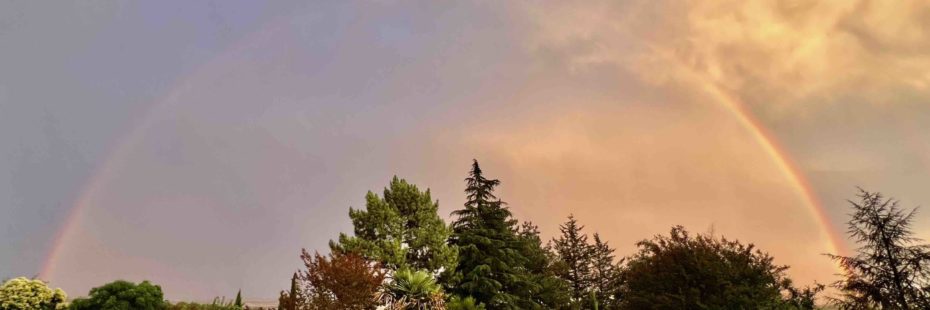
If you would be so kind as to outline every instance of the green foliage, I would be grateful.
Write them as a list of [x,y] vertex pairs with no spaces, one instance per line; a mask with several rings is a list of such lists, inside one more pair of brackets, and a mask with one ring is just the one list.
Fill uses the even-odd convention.
[[608,309],[614,309],[619,308],[621,279],[621,262],[615,262],[614,250],[595,233],[593,244],[588,241],[588,236],[582,231],[584,226],[578,224],[577,220],[570,215],[567,221],[560,226],[561,236],[552,240],[552,247],[559,264],[556,274],[570,285],[573,307],[578,308],[592,309],[596,306]]
[[591,293],[593,294],[594,308],[598,306],[605,309],[615,309],[620,307],[620,290],[622,283],[622,269],[621,265],[624,260],[616,261],[614,255],[614,249],[609,246],[606,242],[601,240],[598,233],[593,234],[594,244],[592,244],[591,267],[592,272],[591,276]]
[[473,297],[460,298],[454,295],[447,304],[446,310],[484,310],[486,309],[483,303],[479,303]]
[[525,271],[527,272],[531,290],[529,294],[536,303],[548,309],[561,309],[567,307],[570,303],[569,287],[567,283],[557,276],[559,269],[559,261],[548,246],[543,247],[538,227],[529,222],[524,222],[518,232],[518,237],[521,243],[521,254],[526,258]]
[[583,226],[579,225],[574,217],[570,215],[567,222],[560,226],[561,237],[553,240],[553,248],[559,258],[565,265],[563,273],[559,276],[570,284],[572,300],[576,302],[581,302],[587,299],[593,279],[592,274],[592,267],[591,260],[594,250],[588,243],[588,236],[582,232]]
[[477,162],[475,160],[466,182],[467,201],[464,208],[453,212],[457,218],[453,223],[453,235],[449,242],[459,248],[459,263],[446,277],[451,293],[462,296],[471,296],[493,309],[537,309],[542,307],[533,295],[538,291],[525,267],[529,260],[523,255],[524,242],[517,236],[516,221],[500,199],[493,195],[494,188],[501,183],[497,180],[485,178]]
[[35,279],[28,279],[24,277],[20,277],[8,280],[0,286],[0,310],[50,310],[63,308],[63,304],[67,297],[64,291],[58,288],[52,290],[45,282]]
[[672,228],[670,236],[657,236],[653,239],[639,242],[640,251],[630,259],[624,274],[625,282],[622,293],[624,308],[637,309],[795,309],[794,300],[785,300],[783,293],[790,292],[791,282],[784,274],[787,266],[774,265],[772,257],[758,250],[754,246],[706,235],[690,236],[682,226]]
[[157,285],[153,285],[147,281],[136,284],[122,280],[118,280],[90,290],[89,297],[74,300],[70,305],[70,309],[75,310],[123,310],[127,309],[142,310],[154,310],[167,309],[168,303],[164,300],[161,288]]
[[394,273],[392,281],[386,285],[384,291],[381,295],[382,303],[386,304],[389,309],[443,309],[445,306],[444,300],[445,298],[441,288],[430,273],[422,270],[414,271],[406,269],[401,269]]
[[243,304],[241,295],[241,291],[240,289],[237,293],[233,306],[240,308],[244,307],[243,306]]
[[236,302],[232,301],[228,301],[224,298],[216,297],[210,304],[206,304],[183,302],[178,303],[169,305],[167,309],[172,310],[239,310],[243,309],[243,305],[236,305]]
[[395,176],[388,187],[384,189],[382,198],[371,192],[366,195],[366,210],[350,209],[349,214],[354,227],[354,236],[340,234],[338,242],[330,242],[334,251],[346,251],[356,253],[370,260],[379,262],[388,269],[396,270],[404,268],[423,269],[436,274],[440,269],[450,270],[456,263],[456,252],[454,247],[449,246],[446,242],[451,233],[450,229],[438,215],[438,203],[432,199],[429,190],[422,192],[414,185]]
[[297,310],[304,309],[304,303],[305,297],[302,291],[298,282],[298,273],[294,273],[291,280],[290,291],[281,291],[279,299],[279,303],[278,310]]
[[859,244],[856,255],[851,257],[835,255],[828,255],[844,267],[844,278],[832,285],[841,291],[842,296],[834,301],[842,309],[861,309],[870,308],[893,309],[930,309],[930,246],[923,244],[914,244],[922,240],[915,238],[910,228],[916,209],[902,210],[895,199],[886,199],[879,193],[873,193],[860,189],[859,202],[850,202],[854,210],[852,217],[848,223],[848,232],[851,238]]

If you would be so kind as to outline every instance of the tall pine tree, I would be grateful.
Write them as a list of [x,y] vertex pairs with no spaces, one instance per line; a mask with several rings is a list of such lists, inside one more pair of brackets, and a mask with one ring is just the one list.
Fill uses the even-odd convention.
[[589,299],[589,293],[592,280],[591,259],[594,252],[592,247],[588,242],[588,236],[582,232],[583,226],[579,225],[574,217],[571,214],[566,222],[560,226],[561,235],[558,239],[553,239],[553,247],[555,251],[564,265],[561,276],[564,279],[569,283],[571,290],[571,295],[574,302],[583,302]]
[[436,275],[440,270],[449,270],[454,266],[456,258],[456,250],[446,243],[451,233],[451,229],[438,215],[438,202],[432,200],[429,190],[421,191],[414,185],[395,176],[390,183],[389,187],[384,189],[382,198],[370,191],[366,196],[366,210],[350,209],[349,214],[354,227],[354,237],[341,233],[337,242],[330,242],[333,252],[350,252],[379,263],[389,269],[394,270],[405,268],[425,270]]
[[601,309],[615,309],[619,306],[621,278],[621,262],[615,262],[614,254],[614,249],[609,246],[606,241],[602,241],[598,233],[593,234],[594,243],[592,246],[591,261],[592,277],[591,286]]
[[534,309],[543,307],[530,297],[534,290],[525,267],[528,262],[522,251],[523,245],[517,235],[516,222],[504,203],[494,195],[494,188],[500,184],[498,180],[485,178],[477,161],[474,161],[469,176],[465,179],[467,199],[463,209],[454,211],[453,215],[457,217],[453,224],[453,233],[449,243],[459,248],[459,259],[456,267],[447,278],[450,292],[463,297],[473,297],[479,302],[484,304],[490,309]]

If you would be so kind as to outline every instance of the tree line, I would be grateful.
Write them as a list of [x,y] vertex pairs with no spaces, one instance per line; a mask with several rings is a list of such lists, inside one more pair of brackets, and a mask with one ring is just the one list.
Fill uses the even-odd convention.
[[[465,179],[466,204],[452,213],[453,221],[447,224],[438,214],[438,204],[429,192],[395,176],[380,196],[368,191],[364,209],[349,209],[353,234],[341,234],[329,243],[329,254],[300,250],[304,268],[292,274],[289,289],[280,292],[278,310],[409,309],[472,310],[483,309],[813,309],[824,306],[841,309],[930,309],[930,247],[914,236],[911,228],[917,209],[902,209],[896,200],[860,189],[856,199],[848,201],[852,210],[847,227],[849,237],[857,246],[852,256],[825,254],[843,268],[839,280],[831,284],[837,293],[822,297],[825,286],[797,287],[787,275],[788,266],[776,264],[772,256],[750,244],[708,234],[693,234],[677,225],[666,234],[637,242],[638,252],[619,258],[614,249],[596,233],[588,234],[582,224],[569,214],[556,237],[544,242],[536,224],[518,221],[495,191],[501,181],[487,177],[475,160]],[[68,301],[62,289],[52,289],[43,281],[21,277],[5,281],[0,287],[0,310],[46,310],[203,309],[228,310],[247,309],[238,293],[235,300],[217,299],[211,304],[165,302],[160,286],[144,281],[138,284],[119,280],[90,290],[88,297]]]
[[280,292],[279,310],[311,309],[751,309],[813,309],[823,305],[843,309],[930,309],[930,250],[909,229],[916,210],[901,210],[896,201],[861,189],[857,201],[850,201],[853,211],[848,227],[850,236],[859,246],[854,257],[826,254],[843,268],[842,280],[832,283],[839,296],[820,296],[826,286],[797,287],[787,275],[788,266],[776,264],[772,256],[750,244],[706,234],[693,234],[680,226],[672,227],[668,234],[637,242],[638,252],[619,258],[612,247],[596,233],[589,235],[572,215],[559,228],[559,236],[544,242],[536,225],[515,218],[504,201],[494,193],[501,181],[487,177],[475,160],[465,179],[465,205],[452,213],[452,223],[446,224],[438,214],[438,204],[429,193],[395,176],[381,196],[367,192],[365,210],[349,209],[354,234],[340,234],[330,245],[330,253],[324,255],[303,250],[301,257],[306,268],[293,274],[290,290]]

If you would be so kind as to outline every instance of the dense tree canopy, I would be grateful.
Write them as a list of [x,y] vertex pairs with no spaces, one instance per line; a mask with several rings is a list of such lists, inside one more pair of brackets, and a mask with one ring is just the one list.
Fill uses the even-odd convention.
[[136,284],[128,281],[118,280],[90,290],[88,297],[76,299],[70,304],[70,309],[75,310],[123,310],[127,309],[142,310],[158,310],[167,308],[168,304],[164,299],[163,293],[160,286],[154,285],[147,281]]
[[673,227],[669,236],[657,236],[653,239],[639,242],[640,251],[630,258],[624,276],[625,281],[622,293],[624,309],[789,309],[798,303],[785,297],[792,291],[791,282],[784,274],[788,267],[775,265],[771,256],[758,250],[751,244],[745,245],[738,242],[706,235],[691,236],[683,227]]
[[367,259],[378,262],[388,269],[395,270],[403,268],[423,269],[436,274],[441,269],[447,270],[453,268],[456,258],[456,249],[446,243],[452,231],[438,215],[438,203],[432,199],[429,190],[421,191],[414,185],[395,176],[388,187],[383,190],[383,198],[369,191],[366,197],[366,210],[350,209],[349,214],[354,227],[354,236],[340,234],[338,241],[330,244],[334,251],[346,251],[356,253]]
[[844,278],[833,285],[842,292],[842,296],[835,300],[840,307],[848,309],[866,309],[870,308],[893,309],[930,309],[930,250],[930,246],[916,243],[922,240],[914,237],[910,228],[916,209],[902,210],[895,199],[886,199],[879,193],[872,193],[860,189],[858,202],[849,201],[854,210],[848,223],[848,234],[859,246],[855,256],[829,255],[844,267]]
[[8,280],[0,286],[0,310],[53,310],[61,307],[67,296],[61,289],[52,289],[43,281],[36,279],[30,279],[23,277],[20,277]]

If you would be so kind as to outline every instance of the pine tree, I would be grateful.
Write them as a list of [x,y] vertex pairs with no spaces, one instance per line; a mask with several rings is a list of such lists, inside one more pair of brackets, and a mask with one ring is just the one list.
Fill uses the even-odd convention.
[[855,256],[828,255],[842,265],[845,272],[843,279],[833,284],[843,293],[842,299],[834,300],[843,308],[855,309],[879,307],[883,309],[930,309],[930,246],[922,244],[914,244],[922,240],[914,237],[910,226],[917,209],[902,210],[895,199],[886,199],[879,193],[873,193],[860,189],[859,202],[849,201],[855,210],[848,224],[848,235],[860,245]]
[[571,214],[566,222],[560,226],[561,236],[557,239],[553,239],[554,249],[565,266],[561,277],[568,282],[571,289],[572,300],[577,303],[585,301],[588,297],[592,280],[591,259],[594,252],[592,247],[588,242],[588,236],[582,232],[583,226],[579,225],[574,217]]
[[414,185],[395,176],[390,183],[389,187],[384,189],[382,198],[371,192],[366,195],[366,210],[350,209],[349,214],[354,227],[354,237],[341,233],[337,242],[329,242],[333,252],[347,251],[358,254],[367,259],[378,262],[387,268],[393,270],[408,268],[428,271],[435,274],[441,269],[450,270],[456,261],[456,249],[446,243],[451,233],[451,229],[438,215],[438,202],[432,200],[429,190],[421,191]]
[[615,262],[614,251],[605,241],[602,241],[598,233],[594,233],[593,236],[594,241],[591,258],[592,276],[592,281],[591,286],[593,289],[592,293],[595,297],[597,302],[605,309],[616,309],[619,305],[619,293],[621,282],[621,271],[620,264],[623,262]]
[[463,297],[470,297],[492,309],[530,309],[542,307],[527,295],[533,293],[525,266],[527,260],[521,253],[522,244],[516,234],[516,222],[503,202],[493,194],[494,188],[500,184],[498,180],[485,178],[478,162],[474,161],[469,176],[465,179],[467,199],[463,209],[452,212],[457,218],[453,223],[453,235],[449,242],[459,248],[459,261],[455,269],[446,277],[450,292]]

